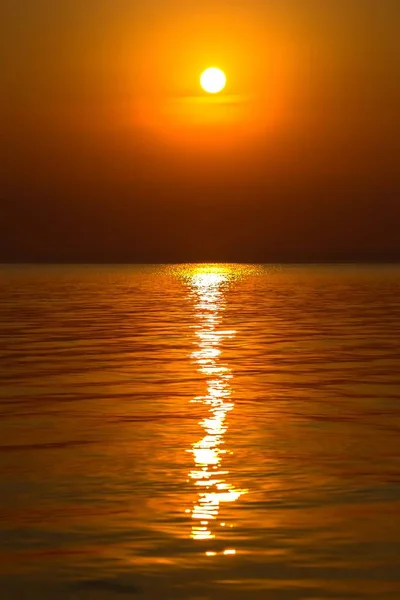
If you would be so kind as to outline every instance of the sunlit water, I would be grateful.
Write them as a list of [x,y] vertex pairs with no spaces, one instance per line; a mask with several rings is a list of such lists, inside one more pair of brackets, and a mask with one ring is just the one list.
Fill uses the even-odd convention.
[[191,265],[164,267],[0,267],[0,600],[29,599],[80,600],[122,598],[207,600],[212,599],[400,599],[400,267]]

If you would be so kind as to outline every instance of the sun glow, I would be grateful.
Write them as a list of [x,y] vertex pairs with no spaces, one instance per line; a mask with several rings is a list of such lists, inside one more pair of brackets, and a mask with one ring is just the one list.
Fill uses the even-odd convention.
[[226,84],[226,77],[224,73],[220,69],[216,68],[209,68],[203,72],[200,79],[201,87],[207,92],[213,94],[221,92],[225,88]]

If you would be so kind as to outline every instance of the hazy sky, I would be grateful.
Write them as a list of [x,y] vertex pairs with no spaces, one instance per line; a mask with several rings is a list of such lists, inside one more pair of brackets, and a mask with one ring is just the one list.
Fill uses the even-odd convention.
[[[175,0],[2,0],[0,7],[0,137],[1,141],[0,192],[0,260],[184,261],[189,260],[239,260],[250,261],[359,258],[400,258],[400,3],[395,0]],[[208,99],[197,84],[201,72],[210,65],[224,69],[229,83],[222,97]]]

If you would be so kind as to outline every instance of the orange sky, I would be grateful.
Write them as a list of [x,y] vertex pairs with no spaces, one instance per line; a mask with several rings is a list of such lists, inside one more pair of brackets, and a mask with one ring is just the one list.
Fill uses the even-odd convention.
[[[282,0],[203,0],[94,1],[6,0],[0,11],[0,50],[6,62],[0,73],[0,105],[4,143],[1,155],[5,198],[12,207],[5,215],[13,228],[18,215],[27,210],[25,196],[31,194],[29,213],[48,213],[56,196],[65,220],[79,227],[85,219],[107,223],[107,203],[118,204],[125,216],[134,219],[144,203],[153,202],[152,214],[174,199],[174,218],[191,219],[178,210],[190,191],[193,203],[201,203],[205,195],[216,200],[212,210],[221,211],[221,201],[245,207],[251,199],[255,225],[274,202],[291,215],[292,206],[315,220],[314,208],[323,191],[359,198],[359,208],[345,220],[352,223],[363,207],[387,203],[387,224],[396,217],[398,204],[391,201],[399,189],[400,121],[399,45],[397,31],[400,10],[397,0],[338,0],[333,2]],[[217,97],[206,96],[199,88],[199,75],[208,66],[220,66],[228,76],[227,89]],[[72,207],[82,197],[86,216]],[[37,230],[25,233],[34,240]],[[11,241],[4,254],[13,253]],[[292,234],[282,231],[283,242]],[[95,212],[101,195],[102,208]]]

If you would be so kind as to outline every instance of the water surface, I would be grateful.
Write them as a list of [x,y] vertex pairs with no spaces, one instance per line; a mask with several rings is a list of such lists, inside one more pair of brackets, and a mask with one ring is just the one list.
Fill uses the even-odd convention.
[[328,266],[186,265],[182,266],[2,266],[0,270],[0,595],[3,600],[30,598],[81,600],[126,598],[207,600],[212,599],[400,599],[400,266]]

